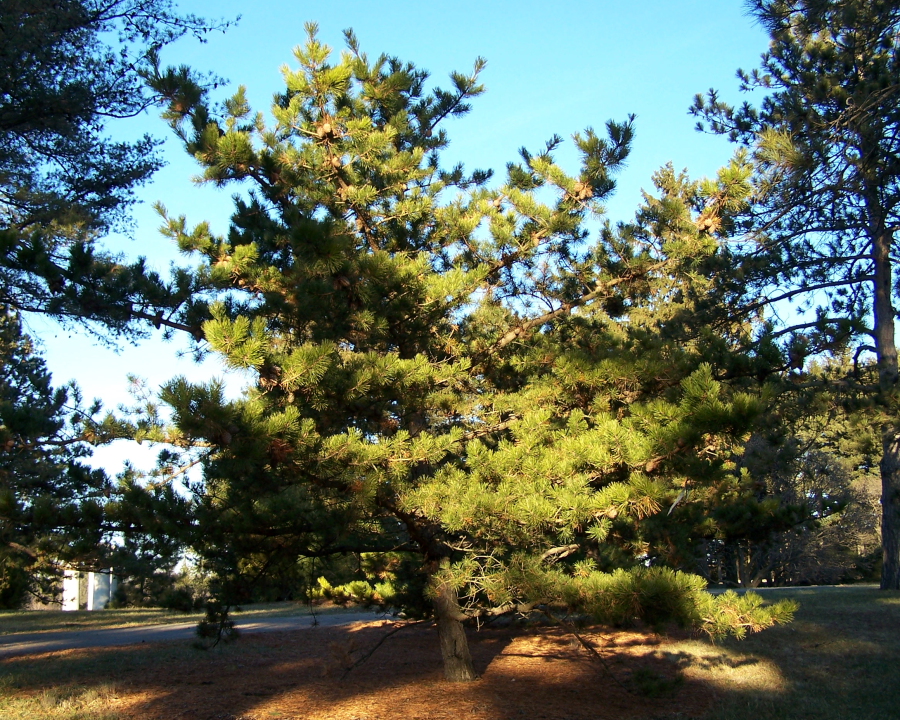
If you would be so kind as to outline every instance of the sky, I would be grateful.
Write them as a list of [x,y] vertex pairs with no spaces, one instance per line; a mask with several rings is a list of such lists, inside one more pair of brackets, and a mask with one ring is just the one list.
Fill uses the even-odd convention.
[[[713,175],[735,150],[724,139],[698,133],[687,110],[695,94],[716,87],[729,102],[741,101],[735,71],[755,68],[768,43],[767,35],[746,13],[742,0],[642,0],[627,5],[618,0],[554,3],[531,0],[458,0],[454,3],[346,0],[340,3],[282,2],[250,3],[225,0],[215,3],[183,0],[178,9],[213,19],[242,19],[224,33],[213,33],[205,44],[188,37],[163,50],[162,64],[186,65],[224,77],[229,83],[213,97],[223,99],[245,84],[252,109],[267,113],[273,94],[282,89],[281,66],[295,64],[291,49],[305,42],[304,24],[311,20],[319,25],[319,38],[339,53],[344,47],[342,30],[352,28],[370,59],[384,52],[428,70],[434,83],[447,87],[450,71],[468,72],[479,55],[488,61],[481,78],[486,90],[466,117],[446,123],[451,143],[444,157],[447,163],[463,162],[467,169],[494,168],[498,182],[508,161],[517,159],[518,148],[540,149],[554,133],[567,139],[590,125],[601,131],[607,119],[622,120],[635,113],[636,136],[626,169],[618,176],[618,191],[607,207],[611,220],[629,220],[640,203],[642,189],[652,190],[652,172],[669,162],[695,177]],[[87,401],[98,397],[110,410],[129,401],[127,375],[137,375],[152,389],[181,374],[197,382],[227,373],[214,357],[199,365],[181,354],[188,347],[182,339],[163,343],[160,334],[135,346],[105,347],[77,328],[63,328],[43,318],[28,318],[27,327],[38,342],[57,386],[75,380]],[[130,259],[145,255],[151,266],[164,272],[172,262],[191,266],[159,232],[160,219],[151,204],[161,201],[173,216],[186,215],[190,225],[207,220],[215,233],[226,232],[236,186],[219,189],[191,181],[198,168],[154,112],[109,126],[115,138],[135,138],[147,132],[163,140],[166,165],[139,193],[140,203],[132,210],[133,231],[105,238],[101,245]],[[96,451],[94,463],[115,475],[126,458],[145,470],[152,467],[156,449],[122,442]],[[578,167],[571,140],[557,154],[558,161],[570,172]],[[231,393],[238,393],[248,378],[235,374],[227,379]]]

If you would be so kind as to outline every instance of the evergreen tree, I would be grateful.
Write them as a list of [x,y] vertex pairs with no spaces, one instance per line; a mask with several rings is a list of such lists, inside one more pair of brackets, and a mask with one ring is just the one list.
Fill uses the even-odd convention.
[[197,16],[175,14],[170,0],[65,0],[49,3],[38,0],[5,0],[0,8],[0,303],[23,312],[47,313],[63,322],[79,321],[102,337],[109,331],[138,337],[151,325],[190,330],[200,323],[191,305],[195,290],[187,273],[177,273],[168,281],[146,267],[143,258],[129,264],[98,247],[97,238],[124,221],[136,191],[161,164],[156,141],[147,135],[132,142],[112,142],[104,132],[110,119],[136,116],[156,101],[143,81],[159,49],[186,34],[201,36],[224,24],[212,25]]
[[147,136],[131,142],[112,142],[105,134],[109,120],[134,116],[157,101],[143,82],[160,48],[189,33],[199,38],[224,24],[214,25],[192,15],[177,15],[170,0],[66,0],[50,3],[33,0],[11,0],[0,5],[0,307],[3,329],[3,528],[5,602],[14,603],[43,576],[51,583],[55,566],[65,559],[90,565],[105,549],[97,544],[104,533],[102,507],[112,491],[104,475],[93,472],[78,460],[89,454],[89,445],[113,429],[94,422],[93,413],[68,404],[77,399],[77,391],[54,390],[44,367],[19,329],[20,312],[47,313],[61,322],[78,322],[105,341],[115,336],[141,337],[150,326],[187,330],[200,337],[199,323],[206,315],[191,274],[178,270],[168,281],[146,267],[143,258],[130,264],[99,247],[98,238],[125,221],[135,191],[160,166],[156,141]]
[[89,564],[98,559],[103,534],[103,508],[112,489],[105,473],[86,466],[81,460],[91,453],[87,441],[94,438],[99,427],[92,419],[93,411],[79,407],[77,391],[53,388],[43,360],[35,354],[30,339],[22,332],[18,314],[5,310],[0,315],[0,607],[18,607],[31,592],[41,597],[50,597],[62,563],[68,561]]
[[900,22],[900,4],[891,0],[755,0],[748,5],[756,18],[769,30],[772,39],[759,71],[739,74],[743,90],[761,89],[766,95],[757,107],[747,103],[735,108],[721,101],[715,91],[697,97],[692,111],[706,120],[712,132],[725,134],[744,147],[753,148],[759,168],[757,180],[758,201],[746,219],[749,242],[730,258],[738,272],[730,288],[736,312],[754,312],[779,301],[803,299],[802,308],[816,313],[814,317],[773,329],[769,337],[785,339],[795,367],[802,367],[804,358],[819,350],[855,344],[855,357],[868,350],[875,353],[879,379],[868,391],[877,397],[881,432],[883,588],[900,589],[900,436],[897,425],[898,366],[894,324],[896,283],[893,278],[900,172],[898,138],[900,134],[900,56],[896,39]]
[[176,568],[183,558],[190,535],[191,520],[189,503],[170,483],[161,483],[154,477],[148,477],[128,465],[119,476],[103,509],[105,537],[111,539],[103,549],[105,566],[113,569],[120,580],[116,601],[121,605],[137,606],[150,605],[184,610],[193,608],[193,598],[189,593],[181,592],[176,588]]
[[755,587],[761,582],[780,584],[831,584],[872,574],[872,559],[868,550],[876,539],[869,489],[877,474],[871,459],[877,438],[866,420],[866,411],[848,412],[846,392],[837,385],[825,390],[824,385],[847,374],[846,363],[832,361],[811,367],[809,387],[801,392],[795,387],[781,391],[758,430],[749,438],[737,463],[740,469],[731,485],[723,485],[704,508],[691,508],[711,530],[704,536],[698,556],[701,575],[720,583]]
[[574,137],[583,163],[574,177],[553,161],[560,137],[508,166],[506,182],[491,189],[486,172],[442,168],[439,154],[448,142],[443,120],[467,113],[469,100],[479,94],[480,59],[471,74],[453,74],[451,90],[427,90],[427,73],[388,55],[369,60],[348,32],[348,49],[334,65],[311,24],[308,43],[294,52],[298,68],[284,68],[286,88],[273,102],[271,127],[247,105],[243,88],[225,103],[226,115],[217,118],[189,75],[172,70],[156,75],[153,88],[171,99],[167,116],[211,183],[245,182],[250,193],[237,201],[228,237],[213,236],[205,223],[189,229],[185,218],[168,218],[168,232],[185,252],[201,254],[200,279],[222,290],[203,331],[212,350],[257,379],[245,399],[225,403],[220,384],[168,383],[161,396],[175,414],[172,428],[142,427],[142,436],[181,446],[203,463],[204,480],[194,484],[194,548],[218,574],[222,601],[233,602],[274,565],[350,552],[402,558],[418,580],[419,596],[384,582],[377,591],[388,603],[428,603],[437,621],[447,678],[473,679],[462,620],[528,608],[565,606],[609,622],[674,620],[719,631],[757,629],[788,615],[791,608],[761,609],[755,599],[706,595],[701,579],[666,569],[644,531],[644,521],[667,512],[691,485],[705,486],[732,472],[732,457],[763,407],[760,397],[723,386],[709,362],[751,339],[748,323],[734,322],[715,334],[674,330],[710,288],[701,264],[718,246],[719,230],[742,205],[748,188],[746,163],[734,162],[714,180],[699,184],[665,169],[657,178],[660,198],[650,198],[634,223],[603,227],[592,241],[589,220],[602,212],[632,142],[632,121],[607,123],[605,138],[590,129]]

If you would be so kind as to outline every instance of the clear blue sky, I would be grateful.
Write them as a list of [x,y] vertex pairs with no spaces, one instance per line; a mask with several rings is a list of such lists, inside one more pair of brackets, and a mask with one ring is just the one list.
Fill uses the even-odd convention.
[[[768,42],[764,31],[746,14],[741,0],[638,0],[628,5],[610,0],[559,3],[498,0],[435,2],[276,2],[253,4],[231,0],[214,4],[195,0],[179,2],[180,10],[210,17],[242,17],[237,26],[202,45],[188,38],[165,50],[162,61],[214,72],[230,81],[221,98],[243,83],[253,109],[267,112],[272,95],[281,88],[280,66],[293,63],[292,48],[305,41],[304,22],[317,21],[322,39],[338,52],[343,48],[342,30],[351,26],[370,57],[386,52],[428,70],[437,84],[445,84],[449,71],[470,69],[477,55],[488,59],[482,79],[487,89],[467,117],[446,124],[452,142],[446,160],[501,173],[507,161],[515,159],[519,147],[539,148],[554,133],[566,138],[590,125],[601,129],[606,120],[636,114],[636,142],[609,213],[613,220],[629,219],[640,201],[641,188],[651,189],[650,175],[667,161],[697,177],[712,174],[733,152],[725,140],[697,134],[687,110],[694,94],[715,86],[729,99],[737,100],[735,69],[755,67]],[[115,351],[101,347],[84,334],[32,318],[28,328],[41,342],[56,385],[75,379],[88,399],[99,397],[108,408],[128,400],[126,374],[137,374],[156,387],[180,373],[197,380],[224,373],[213,358],[200,367],[176,354],[187,346],[178,340],[166,344],[157,339]],[[173,215],[185,214],[191,224],[207,219],[217,233],[226,231],[234,188],[219,190],[190,182],[198,168],[171,137],[164,146],[168,164],[140,194],[132,238],[110,237],[105,245],[132,258],[143,254],[161,271],[172,261],[188,264],[157,231],[160,221],[149,205],[161,200]],[[98,453],[96,461],[115,475],[126,456],[149,468],[154,452],[121,445]],[[114,126],[117,137],[148,132],[167,138],[167,128],[156,117],[146,116]],[[574,169],[574,154],[565,149],[557,155],[562,163]]]

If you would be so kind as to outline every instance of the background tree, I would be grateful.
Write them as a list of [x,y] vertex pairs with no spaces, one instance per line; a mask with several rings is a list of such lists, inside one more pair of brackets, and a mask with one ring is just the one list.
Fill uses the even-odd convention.
[[92,410],[79,407],[77,391],[53,388],[43,360],[35,354],[30,339],[22,331],[18,315],[11,310],[0,313],[0,603],[4,607],[19,607],[30,594],[46,599],[52,596],[62,563],[73,561],[90,565],[97,562],[102,551],[104,506],[112,488],[104,472],[92,469],[81,461],[91,453],[87,441],[95,437],[98,426],[93,422]]
[[888,0],[756,0],[747,6],[771,34],[771,43],[758,71],[739,74],[742,90],[759,89],[766,94],[757,107],[747,103],[735,108],[721,101],[715,91],[697,97],[692,111],[707,122],[699,124],[753,150],[758,166],[757,201],[745,218],[748,242],[726,259],[738,269],[730,286],[722,288],[721,297],[730,299],[736,312],[749,313],[797,298],[807,315],[779,322],[778,308],[770,316],[774,326],[768,338],[784,341],[795,367],[801,368],[805,357],[824,349],[851,346],[856,359],[864,351],[874,352],[879,376],[874,386],[863,386],[851,376],[844,381],[877,398],[876,413],[881,430],[883,588],[900,589],[900,444],[897,423],[898,370],[894,323],[897,286],[893,273],[899,195],[900,53],[896,41],[900,19],[900,4]]
[[64,322],[76,319],[102,336],[108,331],[136,336],[151,322],[158,327],[193,329],[190,278],[181,272],[166,280],[146,267],[143,258],[131,263],[102,250],[96,241],[112,228],[123,225],[136,188],[143,184],[163,162],[155,151],[158,143],[147,135],[134,141],[115,142],[105,134],[110,120],[136,116],[156,101],[142,79],[159,49],[185,34],[202,35],[227,24],[211,24],[193,15],[177,15],[170,0],[65,0],[49,3],[38,0],[9,0],[0,7],[0,270],[0,303],[19,311],[47,313]]
[[[873,576],[881,570],[871,554],[875,547],[881,550],[877,529],[880,514],[872,487],[880,487],[876,461],[878,439],[864,412],[848,413],[847,399],[839,387],[827,392],[814,383],[804,392],[784,392],[766,415],[767,420],[745,445],[737,464],[745,473],[730,487],[724,488],[725,498],[713,496],[703,516],[710,519],[710,532],[699,545],[698,561],[701,574],[715,582],[755,587],[761,583],[788,584],[830,584]],[[812,367],[812,375],[822,381],[846,376],[846,364],[832,362]]]
[[160,166],[156,141],[148,137],[116,143],[107,136],[108,122],[137,115],[158,100],[142,80],[161,48],[187,33],[199,37],[227,25],[176,13],[168,0],[75,0],[50,3],[27,0],[11,0],[0,5],[0,308],[4,325],[3,524],[7,602],[15,602],[43,576],[52,585],[54,568],[65,560],[91,565],[109,548],[99,541],[108,538],[109,518],[103,513],[113,488],[104,476],[79,462],[90,452],[88,443],[111,437],[112,424],[96,424],[93,414],[78,407],[76,390],[53,390],[49,375],[20,329],[21,312],[47,313],[63,323],[78,322],[104,340],[119,336],[138,338],[151,326],[188,330],[198,335],[204,306],[190,275],[178,270],[167,280],[146,267],[143,259],[130,263],[103,250],[97,241],[109,230],[124,227],[135,190]]
[[188,501],[179,495],[171,484],[162,483],[127,466],[117,479],[109,500],[104,507],[104,524],[105,536],[114,540],[106,549],[105,560],[107,567],[113,568],[120,579],[116,600],[118,605],[168,607],[181,610],[190,610],[204,599],[199,595],[195,598],[194,589],[181,582],[186,576],[185,551],[190,537],[191,519]]
[[[785,495],[794,506],[806,507],[804,522],[773,537],[756,572],[764,571],[770,565],[771,581],[788,584],[823,584],[862,578],[875,578],[880,572],[880,510],[878,502],[881,482],[878,465],[881,444],[878,429],[871,425],[871,400],[861,402],[857,392],[842,385],[841,381],[849,375],[853,363],[846,356],[813,363],[807,370],[810,381],[806,390],[785,393],[774,414],[784,429],[758,438],[748,463],[758,466],[755,475],[763,479],[772,492]],[[872,381],[877,377],[874,362],[857,367],[857,376]]]
[[[153,88],[170,98],[168,117],[211,183],[247,182],[249,195],[237,201],[228,237],[213,236],[205,223],[189,229],[184,218],[168,218],[169,233],[184,251],[202,255],[201,278],[223,291],[202,331],[210,345],[229,365],[252,372],[257,381],[244,399],[225,403],[220,384],[193,385],[176,378],[161,394],[175,415],[172,428],[143,427],[144,436],[183,446],[203,462],[204,480],[195,484],[195,549],[219,575],[223,601],[234,601],[273,566],[340,553],[405,553],[437,620],[447,678],[466,681],[474,677],[461,620],[543,605],[573,607],[608,621],[682,621],[723,631],[731,625],[715,608],[729,606],[754,630],[786,616],[790,608],[762,610],[755,599],[705,595],[702,580],[660,566],[642,534],[641,521],[666,511],[689,483],[706,484],[727,473],[731,451],[759,413],[760,399],[725,387],[713,377],[705,343],[668,342],[656,331],[673,317],[672,303],[690,304],[705,293],[697,262],[717,248],[717,229],[743,203],[748,169],[737,162],[703,185],[664,171],[657,180],[662,195],[633,225],[605,226],[592,242],[587,222],[614,189],[613,175],[628,155],[632,123],[607,123],[605,138],[590,129],[574,138],[583,160],[578,176],[567,175],[553,160],[560,138],[510,164],[504,185],[487,188],[488,174],[440,167],[440,152],[448,143],[442,120],[466,113],[469,99],[479,94],[480,60],[471,75],[452,74],[452,90],[426,90],[426,73],[387,55],[370,61],[348,32],[348,50],[335,65],[310,25],[308,43],[295,51],[298,69],[284,69],[286,89],[272,104],[273,125],[251,112],[242,88],[225,103],[225,116],[215,117],[199,87],[178,70],[157,74]],[[734,322],[731,333],[744,338],[747,324]]]

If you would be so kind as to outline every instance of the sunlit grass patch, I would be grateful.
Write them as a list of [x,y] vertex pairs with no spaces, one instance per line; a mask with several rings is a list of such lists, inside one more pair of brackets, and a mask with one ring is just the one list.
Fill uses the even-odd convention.
[[726,641],[717,647],[723,655],[739,663],[734,669],[725,665],[706,674],[706,680],[722,694],[722,702],[716,702],[704,720],[847,720],[883,720],[900,717],[900,636],[900,593],[888,593],[869,587],[779,589],[766,592],[766,599],[793,598],[801,604],[794,623],[766,631],[741,642]]
[[900,592],[896,591],[881,591],[879,595],[876,599],[876,602],[882,604],[900,606]]
[[751,653],[742,652],[740,647],[727,647],[715,646],[704,640],[688,640],[677,642],[669,642],[655,654],[677,665],[686,678],[703,683],[719,691],[761,692],[779,695],[787,691],[787,685],[781,668],[769,659],[758,657]]
[[199,613],[186,613],[157,609],[128,609],[81,611],[37,610],[29,611],[0,611],[0,634],[52,632],[63,631],[96,630],[117,627],[131,627],[145,625],[170,624],[197,621],[203,616]]
[[15,695],[0,694],[0,716],[7,720],[119,720],[122,716],[114,705],[118,698],[115,686],[107,683],[87,688],[73,685],[65,685],[50,687],[35,693]]

